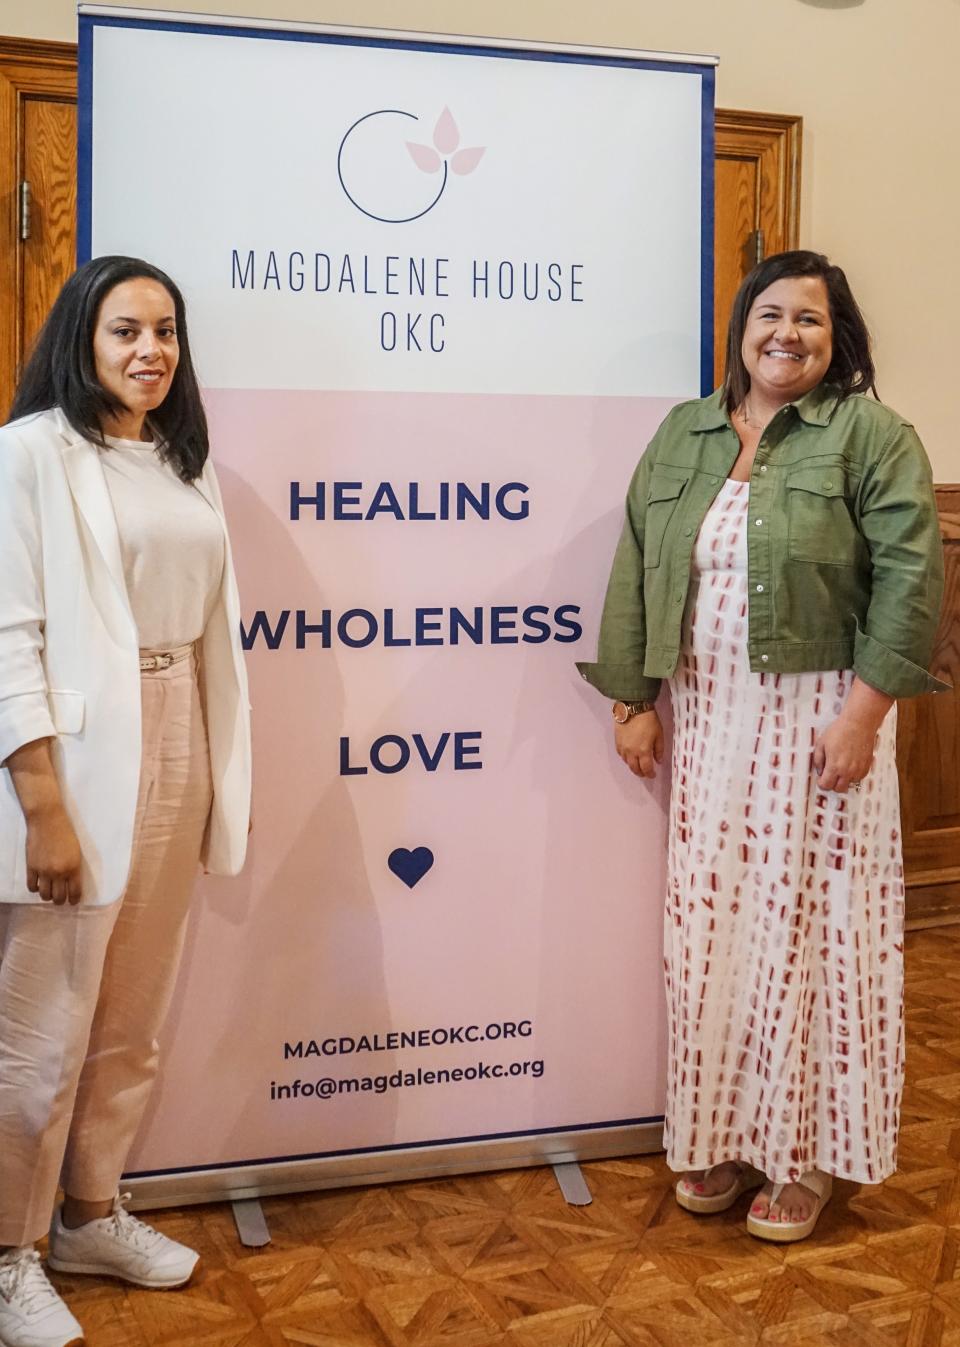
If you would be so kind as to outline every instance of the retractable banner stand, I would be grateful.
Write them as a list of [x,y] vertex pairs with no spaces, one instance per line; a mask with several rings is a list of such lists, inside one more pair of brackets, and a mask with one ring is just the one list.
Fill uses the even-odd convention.
[[711,386],[713,60],[226,20],[81,6],[81,255],[137,254],[162,266],[183,288],[235,552],[251,683],[255,789],[249,862],[241,878],[201,881],[156,1094],[130,1163],[142,1205],[625,1152],[657,1146],[664,1093],[661,952],[668,768],[653,785],[631,777],[613,753],[610,706],[578,678],[574,660],[593,658],[603,593],[631,470],[668,407]]

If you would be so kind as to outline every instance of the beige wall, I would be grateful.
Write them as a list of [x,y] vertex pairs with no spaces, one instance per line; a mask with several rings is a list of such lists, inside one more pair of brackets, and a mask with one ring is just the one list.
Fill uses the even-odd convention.
[[[721,106],[799,114],[805,119],[801,244],[827,252],[845,267],[875,334],[881,395],[914,420],[927,444],[938,481],[960,482],[960,459],[953,402],[960,382],[956,325],[960,311],[960,263],[957,244],[960,197],[957,145],[960,134],[960,0],[669,0],[364,0],[218,0],[202,5],[181,0],[158,0],[158,7],[327,22],[719,54],[718,99]],[[0,0],[0,33],[75,41],[75,0]],[[131,89],[132,113],[162,131],[163,92],[151,90],[147,71]]]

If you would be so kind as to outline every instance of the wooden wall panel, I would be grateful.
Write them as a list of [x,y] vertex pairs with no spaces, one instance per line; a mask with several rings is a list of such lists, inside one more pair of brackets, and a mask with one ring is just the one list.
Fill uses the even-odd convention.
[[899,704],[898,748],[908,917],[913,924],[960,920],[960,484],[936,488],[944,544],[946,579],[943,613],[935,645],[932,672],[954,686],[954,691],[907,700]]

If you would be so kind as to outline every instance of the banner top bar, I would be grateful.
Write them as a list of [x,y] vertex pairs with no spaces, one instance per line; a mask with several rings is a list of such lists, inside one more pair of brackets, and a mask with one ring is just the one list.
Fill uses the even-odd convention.
[[78,14],[82,17],[174,22],[224,27],[324,34],[332,36],[370,38],[455,45],[463,45],[586,56],[711,67],[719,65],[718,56],[548,42],[454,33],[434,33],[412,30],[398,30],[375,27],[313,23],[308,21],[280,20],[85,3],[79,3]]

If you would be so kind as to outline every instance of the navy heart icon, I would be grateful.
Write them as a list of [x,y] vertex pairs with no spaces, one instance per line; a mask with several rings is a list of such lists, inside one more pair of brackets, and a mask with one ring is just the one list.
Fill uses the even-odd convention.
[[387,861],[389,869],[405,884],[412,889],[434,865],[434,854],[429,848],[422,846],[414,849],[398,848],[391,852]]

